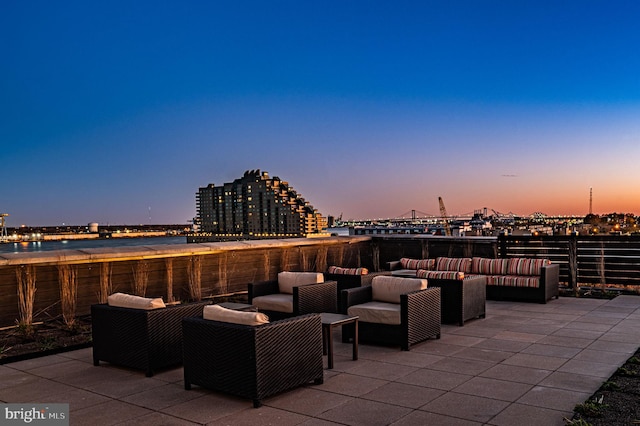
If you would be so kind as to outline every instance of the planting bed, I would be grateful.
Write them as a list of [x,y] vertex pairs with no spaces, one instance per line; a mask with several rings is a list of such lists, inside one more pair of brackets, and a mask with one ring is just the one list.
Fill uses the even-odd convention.
[[61,352],[91,346],[91,325],[90,316],[76,318],[76,325],[71,329],[67,328],[61,321],[51,320],[40,323],[34,324],[29,334],[19,327],[11,327],[0,330],[0,364],[4,364],[17,361]]
[[573,419],[567,424],[580,425],[607,426],[622,425],[635,425],[640,424],[640,348],[632,357],[609,378],[594,395],[582,404],[576,406]]

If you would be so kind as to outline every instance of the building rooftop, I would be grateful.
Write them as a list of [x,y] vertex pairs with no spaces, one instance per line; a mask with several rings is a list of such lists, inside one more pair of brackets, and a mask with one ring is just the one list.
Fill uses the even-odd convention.
[[7,364],[0,366],[0,401],[8,403],[69,403],[71,425],[194,425],[198,424],[233,425],[390,425],[436,424],[441,425],[565,425],[563,418],[571,418],[574,406],[585,401],[637,350],[640,340],[640,296],[620,296],[611,300],[603,300],[565,297],[542,304],[487,301],[487,318],[467,322],[464,326],[444,325],[441,339],[426,341],[405,352],[398,348],[360,344],[358,361],[351,360],[351,345],[335,340],[335,368],[326,370],[323,385],[308,385],[264,400],[262,407],[254,409],[251,401],[195,387],[189,391],[184,390],[182,368],[167,369],[147,379],[143,372],[103,364],[93,367],[91,348]]

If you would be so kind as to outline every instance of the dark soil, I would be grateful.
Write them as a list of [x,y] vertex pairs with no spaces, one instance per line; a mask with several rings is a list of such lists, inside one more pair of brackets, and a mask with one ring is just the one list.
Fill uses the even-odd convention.
[[91,324],[90,317],[77,317],[76,324],[71,329],[58,320],[51,320],[33,325],[30,331],[20,327],[11,327],[0,330],[0,364],[8,363],[66,351],[91,346]]
[[577,405],[574,411],[573,419],[567,422],[568,424],[602,426],[633,425],[640,424],[640,348],[634,355],[608,379],[594,395],[582,404]]

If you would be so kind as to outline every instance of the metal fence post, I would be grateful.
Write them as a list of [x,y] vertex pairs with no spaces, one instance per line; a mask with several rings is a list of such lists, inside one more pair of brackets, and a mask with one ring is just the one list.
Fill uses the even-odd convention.
[[569,240],[568,249],[568,283],[570,288],[577,291],[578,270],[577,245],[578,235],[572,235]]

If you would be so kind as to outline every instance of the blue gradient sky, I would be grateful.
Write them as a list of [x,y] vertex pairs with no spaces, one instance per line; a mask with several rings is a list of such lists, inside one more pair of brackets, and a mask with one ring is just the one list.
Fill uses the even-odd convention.
[[588,214],[589,188],[593,188],[593,212],[640,212],[640,49],[640,1],[478,1],[433,2],[327,1],[165,2],[5,1],[0,16],[0,184],[0,212],[9,212],[8,225],[184,223],[195,215],[195,194],[199,187],[232,181],[249,169],[260,169],[287,181],[323,214],[362,219],[399,216],[412,210],[438,215],[438,195],[443,197],[450,216],[485,207],[507,213]]

